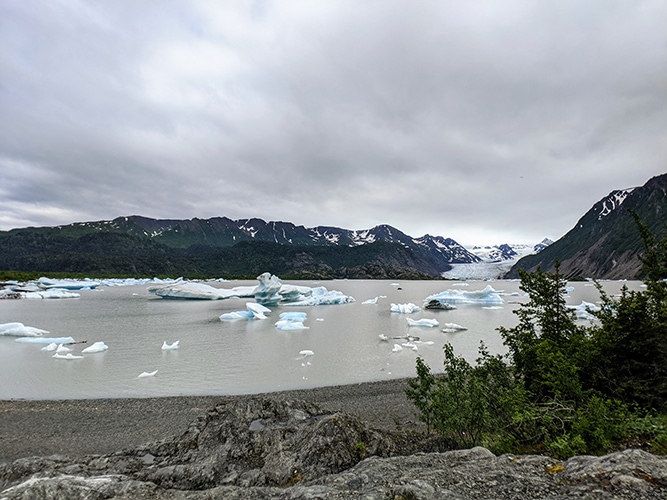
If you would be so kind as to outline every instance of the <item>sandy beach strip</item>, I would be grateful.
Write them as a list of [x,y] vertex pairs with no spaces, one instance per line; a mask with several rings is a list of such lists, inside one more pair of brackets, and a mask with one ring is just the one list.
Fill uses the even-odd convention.
[[[187,429],[190,422],[215,406],[235,399],[253,397],[258,395],[241,396],[187,396],[152,398],[60,400],[0,400],[0,462],[9,462],[21,457],[60,454],[74,458],[91,454],[106,454],[180,434]],[[269,393],[261,395],[282,400],[304,400],[319,404],[327,411],[345,411],[356,415],[372,427],[389,430],[416,426],[416,409],[405,397],[406,378],[393,380]]]

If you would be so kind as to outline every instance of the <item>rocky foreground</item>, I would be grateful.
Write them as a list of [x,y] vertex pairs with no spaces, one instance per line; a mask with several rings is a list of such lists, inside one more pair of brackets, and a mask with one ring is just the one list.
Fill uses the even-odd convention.
[[580,497],[586,498],[663,499],[667,497],[667,459],[638,450],[628,450],[601,457],[577,457],[561,462],[545,456],[496,456],[484,448],[433,453],[415,453],[416,441],[407,434],[369,428],[355,415],[343,412],[325,412],[316,404],[304,401],[284,401],[259,396],[245,398],[218,405],[192,422],[186,431],[179,436],[106,455],[91,455],[75,459],[60,455],[24,458],[0,465],[0,499],[236,499],[550,499]]

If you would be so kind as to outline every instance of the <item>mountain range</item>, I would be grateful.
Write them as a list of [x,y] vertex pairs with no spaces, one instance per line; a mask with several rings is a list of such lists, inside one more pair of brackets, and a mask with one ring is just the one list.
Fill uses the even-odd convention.
[[594,205],[567,234],[555,242],[546,239],[534,246],[505,244],[468,250],[451,238],[430,235],[414,238],[389,225],[381,225],[365,230],[351,230],[327,226],[309,228],[286,222],[267,222],[259,218],[233,220],[226,217],[187,220],[157,219],[134,215],[104,221],[82,222],[53,227],[32,227],[0,231],[0,270],[48,273],[77,273],[89,275],[120,275],[212,277],[254,277],[267,271],[285,278],[319,279],[350,278],[418,279],[453,278],[482,279],[492,277],[517,278],[519,269],[553,271],[555,261],[560,261],[560,271],[569,278],[628,279],[637,278],[641,265],[642,239],[628,209],[633,210],[655,235],[661,237],[664,231],[667,209],[667,173],[649,180],[644,186],[614,191]]
[[0,232],[0,269],[20,271],[135,274],[182,274],[198,276],[251,276],[267,271],[284,276],[316,278],[438,278],[455,263],[478,263],[481,259],[452,239],[428,234],[416,239],[388,225],[380,225],[367,230],[357,231],[326,226],[308,228],[287,222],[267,222],[259,218],[234,220],[224,217],[207,219],[173,220],[154,219],[134,215],[108,221],[82,222],[53,227],[23,228]]

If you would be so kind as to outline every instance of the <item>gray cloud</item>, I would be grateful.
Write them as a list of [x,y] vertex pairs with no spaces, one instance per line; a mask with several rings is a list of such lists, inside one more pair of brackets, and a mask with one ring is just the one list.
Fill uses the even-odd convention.
[[215,2],[211,1],[25,2],[10,0],[0,4],[0,228],[58,224],[136,214],[162,218],[249,217],[360,229],[387,222],[416,237],[428,233],[452,237],[463,243],[535,242],[545,236],[558,239],[590,206],[613,189],[635,186],[665,171],[667,108],[667,4],[661,1],[361,2]]

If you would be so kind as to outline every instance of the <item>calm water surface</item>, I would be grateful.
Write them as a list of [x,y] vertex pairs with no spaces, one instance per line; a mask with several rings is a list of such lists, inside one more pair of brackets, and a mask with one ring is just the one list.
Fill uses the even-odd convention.
[[[517,316],[511,312],[525,299],[517,281],[473,282],[460,283],[449,281],[290,281],[285,283],[338,290],[355,298],[352,304],[306,307],[276,306],[267,320],[221,322],[220,314],[245,309],[246,298],[211,301],[165,300],[148,293],[146,285],[81,290],[79,299],[27,300],[0,300],[0,323],[19,322],[49,331],[52,337],[70,336],[89,343],[71,346],[75,355],[95,341],[103,341],[110,347],[106,352],[85,355],[81,360],[54,359],[51,352],[40,351],[45,344],[18,343],[14,337],[0,337],[0,399],[74,399],[108,397],[135,397],[242,394],[353,383],[414,376],[416,356],[421,356],[436,371],[442,364],[442,345],[449,341],[456,352],[473,362],[481,339],[492,353],[505,352],[497,330],[498,326],[513,327]],[[390,313],[390,304],[411,302],[421,306],[427,296],[447,290],[482,290],[487,284],[505,292],[503,308],[489,309],[479,305],[460,305],[452,311],[423,311],[409,315]],[[306,331],[280,331],[274,325],[282,311],[302,311],[307,313]],[[577,305],[582,301],[595,302],[599,299],[596,289],[589,283],[572,283],[568,304]],[[380,341],[379,334],[395,337],[411,335],[434,344],[420,346],[417,352],[406,348],[394,354],[393,345],[406,340]],[[438,319],[441,327],[408,327],[406,317]],[[442,325],[449,322],[465,326],[469,330],[443,334]],[[256,281],[234,281],[210,285],[226,288],[244,285],[257,285]],[[161,351],[162,343],[180,340],[180,350]],[[624,283],[604,282],[608,293],[617,293]],[[136,378],[141,372],[159,370],[152,378]],[[379,296],[378,304],[368,305],[361,302]],[[301,357],[300,350],[313,350],[314,356]],[[629,288],[638,290],[642,283],[626,282]]]

